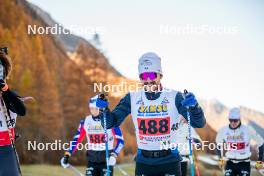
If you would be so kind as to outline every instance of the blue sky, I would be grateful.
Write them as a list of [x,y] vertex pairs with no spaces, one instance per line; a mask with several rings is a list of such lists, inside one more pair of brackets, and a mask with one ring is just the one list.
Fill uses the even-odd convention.
[[[101,33],[102,47],[111,64],[124,75],[133,79],[137,79],[137,65],[138,59],[143,52],[153,51],[161,56],[164,75],[163,84],[168,87],[178,90],[182,90],[186,88],[195,93],[198,97],[206,99],[218,99],[229,107],[243,105],[264,112],[264,47],[263,43],[264,39],[264,2],[261,0],[241,1],[235,0],[222,0],[220,1],[208,0],[197,1],[193,0],[185,1],[173,0],[155,1],[145,0],[123,1],[119,0],[107,1],[99,0],[95,1],[83,0],[70,1],[54,0],[28,0],[50,13],[55,20],[62,24],[67,28],[73,25],[84,27],[99,27],[105,30]],[[90,39],[92,35],[80,33],[83,37]],[[168,27],[169,32],[163,31],[164,27]],[[213,31],[222,29],[219,33]],[[180,31],[185,29],[185,33]],[[201,33],[200,29],[204,29]]]

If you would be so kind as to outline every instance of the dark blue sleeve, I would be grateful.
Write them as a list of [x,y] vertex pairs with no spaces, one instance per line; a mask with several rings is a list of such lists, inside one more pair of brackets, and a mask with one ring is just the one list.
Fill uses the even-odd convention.
[[[131,112],[131,108],[130,93],[128,93],[122,98],[118,104],[113,110],[112,112],[109,110],[105,110],[106,119],[106,123],[107,129],[120,126],[121,124],[124,120]],[[102,126],[104,126],[103,121],[104,123],[103,117],[103,113],[100,114],[101,122]]]
[[[204,113],[201,107],[197,104],[196,106],[189,109],[190,111],[190,122],[192,127],[195,128],[200,128],[204,127],[206,123],[206,119],[205,118]],[[181,103],[184,98],[183,99],[183,94],[179,92],[179,94],[178,92],[175,99],[175,103],[179,113],[187,120],[187,108],[183,106],[182,105]]]

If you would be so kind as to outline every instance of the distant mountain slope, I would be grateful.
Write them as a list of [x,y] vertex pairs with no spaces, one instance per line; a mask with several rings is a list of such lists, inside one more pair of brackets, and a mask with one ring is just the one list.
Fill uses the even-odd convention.
[[[107,58],[90,43],[90,42],[83,38],[79,36],[72,34],[56,34],[58,35],[53,35],[58,42],[62,44],[62,45],[65,49],[66,53],[73,53],[81,49],[82,51],[80,52],[86,52],[84,56],[92,58],[98,58],[104,60],[108,66],[108,69],[116,75],[121,77],[121,74],[109,63]],[[46,12],[37,6],[31,3],[28,3],[30,7],[36,15],[44,21],[47,26],[50,26],[61,25],[52,18],[49,13]],[[95,57],[95,53],[96,53],[96,57]],[[70,30],[65,29],[68,31]],[[106,72],[108,71],[107,69]]]
[[[86,41],[86,40],[81,37],[71,34],[60,34],[56,35],[57,40],[62,43],[63,46],[65,47],[66,51],[73,52],[76,50],[80,43],[84,43],[90,47],[91,47],[91,44]],[[30,7],[34,10],[39,17],[41,17],[44,22],[49,26],[55,26],[55,24],[60,24],[54,20],[53,19],[48,13],[42,10],[42,9],[35,5],[31,3],[29,3]]]
[[[28,2],[24,0],[1,0],[0,7],[0,46],[8,46],[10,51],[10,55],[13,61],[13,70],[11,78],[8,82],[11,88],[15,90],[22,95],[31,95],[37,100],[27,104],[28,110],[27,117],[18,120],[17,131],[22,133],[23,137],[18,144],[18,150],[20,154],[22,162],[30,163],[41,162],[57,163],[60,156],[62,155],[63,151],[27,151],[27,141],[46,142],[52,142],[56,139],[69,140],[75,132],[81,118],[85,117],[87,110],[87,99],[97,93],[93,91],[93,83],[98,82],[92,78],[92,76],[85,73],[86,66],[78,65],[73,59],[68,56],[68,50],[64,47],[63,42],[59,41],[54,35],[27,35],[27,29],[28,25],[48,26],[45,20],[40,17]],[[90,65],[98,65],[98,67],[89,67],[89,72],[100,67],[101,73],[98,77],[104,76],[101,80],[106,85],[109,81],[106,75],[112,75],[112,80],[117,79],[117,84],[119,79],[124,79],[109,63],[103,54],[86,41],[80,39],[83,43],[78,43],[76,52],[83,56],[82,59],[89,61]],[[114,98],[110,97],[110,100],[114,102]],[[76,41],[80,38],[76,37]]]

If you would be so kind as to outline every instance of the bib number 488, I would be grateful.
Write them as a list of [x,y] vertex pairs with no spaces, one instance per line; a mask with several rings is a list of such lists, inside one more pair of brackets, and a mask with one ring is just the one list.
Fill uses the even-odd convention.
[[162,135],[169,134],[170,132],[170,117],[165,117],[167,118],[139,118],[137,119],[139,132],[140,135]]

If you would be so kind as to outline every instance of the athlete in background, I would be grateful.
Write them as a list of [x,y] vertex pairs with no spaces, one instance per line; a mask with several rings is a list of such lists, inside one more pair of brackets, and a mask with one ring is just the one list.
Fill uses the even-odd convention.
[[11,69],[11,62],[7,52],[7,48],[0,48],[0,176],[17,176],[21,174],[18,156],[15,149],[15,127],[17,115],[21,116],[25,116],[26,112],[26,109],[24,105],[21,97],[17,95],[14,91],[10,90],[6,82],[6,78],[9,76]]
[[[96,101],[99,96],[100,95],[96,95],[96,96],[90,99],[89,104],[91,115],[87,116],[84,120],[81,120],[77,133],[74,137],[73,141],[72,141],[69,149],[61,160],[61,165],[66,169],[69,165],[69,159],[72,154],[76,151],[78,146],[83,140],[86,135],[89,148],[87,151],[87,158],[88,164],[87,162],[86,176],[104,176],[106,172],[105,144],[105,139],[103,127],[101,125],[101,121],[99,117],[99,110],[96,106]],[[108,130],[108,146],[110,153],[109,161],[110,167],[110,175],[113,176],[113,167],[116,163],[116,159],[118,155],[124,146],[124,142],[122,134],[120,128],[116,127]],[[114,143],[116,140],[116,146],[114,149]]]
[[[258,148],[258,160],[256,163],[256,169],[260,169],[263,165],[263,159],[264,143],[263,139],[252,127],[242,124],[240,118],[240,108],[232,108],[229,113],[229,125],[222,128],[218,131],[216,138],[216,142],[220,147],[223,144],[227,144],[225,158],[226,156],[227,160],[225,167],[225,176],[237,176],[235,175],[244,176],[249,176],[251,171],[250,162],[250,158],[251,154],[250,149],[250,141],[254,139],[257,144]],[[220,162],[219,160],[220,167],[224,167],[223,166],[225,162],[222,155],[224,153],[218,150],[218,154],[220,157]],[[222,148],[223,149],[226,147]]]

